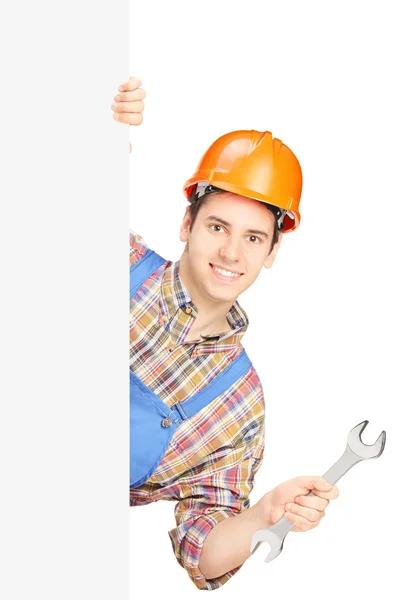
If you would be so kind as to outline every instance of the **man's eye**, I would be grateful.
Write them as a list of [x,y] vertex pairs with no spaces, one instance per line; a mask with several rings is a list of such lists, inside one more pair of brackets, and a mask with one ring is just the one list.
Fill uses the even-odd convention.
[[250,235],[252,236],[249,236],[249,240],[253,243],[260,243],[260,241],[261,241],[259,237],[254,235]]
[[218,232],[222,231],[222,226],[220,225],[212,225],[210,226],[212,231],[214,231]]

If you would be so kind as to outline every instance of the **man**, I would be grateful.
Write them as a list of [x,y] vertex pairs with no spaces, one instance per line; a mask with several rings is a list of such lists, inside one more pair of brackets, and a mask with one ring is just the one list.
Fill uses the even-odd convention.
[[[177,527],[169,533],[177,559],[199,589],[213,590],[224,584],[250,556],[251,537],[256,531],[270,526],[284,516],[294,525],[293,531],[307,531],[318,525],[330,500],[338,497],[338,490],[319,477],[298,477],[277,486],[250,508],[249,496],[264,452],[264,401],[261,383],[240,342],[248,326],[248,318],[236,299],[254,283],[262,269],[272,267],[284,233],[296,228],[300,222],[299,204],[302,184],[300,165],[291,150],[268,132],[239,131],[229,133],[215,141],[203,156],[196,172],[185,184],[184,189],[188,201],[179,236],[186,246],[179,262],[172,263],[155,254],[138,235],[131,233],[131,346],[130,350],[131,404],[131,506],[162,500],[177,500],[175,514]],[[132,125],[141,124],[144,93],[137,77],[121,86],[112,106],[115,120]]]

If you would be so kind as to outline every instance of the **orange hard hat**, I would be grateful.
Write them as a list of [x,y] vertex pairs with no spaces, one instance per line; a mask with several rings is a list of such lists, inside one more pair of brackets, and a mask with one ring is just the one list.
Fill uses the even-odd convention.
[[203,155],[193,176],[184,185],[185,196],[192,202],[202,194],[195,194],[199,189],[204,193],[217,189],[233,193],[263,202],[279,209],[281,216],[281,231],[286,232],[296,229],[300,222],[299,206],[302,188],[302,171],[298,160],[292,151],[269,131],[263,132],[252,130],[240,130],[225,134],[216,140]]

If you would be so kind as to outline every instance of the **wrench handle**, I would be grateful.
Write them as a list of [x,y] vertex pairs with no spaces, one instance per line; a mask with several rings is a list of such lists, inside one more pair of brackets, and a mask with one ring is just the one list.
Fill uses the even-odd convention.
[[[348,445],[347,445],[345,450],[343,454],[340,458],[322,477],[329,483],[333,485],[355,465],[363,459],[354,453]],[[312,491],[307,495],[314,495]]]
[[339,460],[322,476],[329,483],[333,485],[344,475],[356,464],[362,460],[363,458],[354,453],[347,444],[345,451]]

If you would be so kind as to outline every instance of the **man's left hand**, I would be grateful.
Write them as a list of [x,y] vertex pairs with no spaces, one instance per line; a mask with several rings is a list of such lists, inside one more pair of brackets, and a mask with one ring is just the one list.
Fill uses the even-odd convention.
[[[304,532],[315,528],[320,522],[325,515],[325,510],[328,505],[330,500],[335,499],[340,495],[336,486],[332,485],[325,481],[322,477],[316,476],[304,476],[295,478],[280,484],[275,488],[263,496],[258,502],[259,508],[263,513],[270,526],[274,524],[283,516],[294,525],[292,532]],[[309,496],[310,491],[313,495]]]

